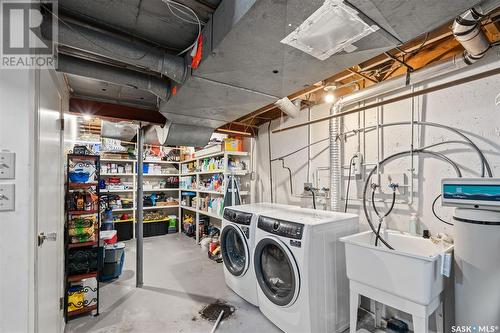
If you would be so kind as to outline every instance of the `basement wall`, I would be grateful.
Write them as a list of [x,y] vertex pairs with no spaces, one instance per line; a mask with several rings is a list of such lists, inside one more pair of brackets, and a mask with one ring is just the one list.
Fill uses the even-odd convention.
[[[475,142],[484,153],[492,168],[495,177],[500,177],[500,106],[495,106],[495,98],[500,92],[500,75],[498,75],[414,98],[414,119],[448,125],[461,129]],[[308,153],[307,149],[284,159],[285,165],[291,169],[293,176],[293,196],[290,192],[288,171],[281,166],[281,161],[273,162],[270,174],[268,148],[268,124],[260,126],[256,144],[256,166],[255,201],[271,201],[269,175],[273,177],[273,202],[312,207],[311,197],[301,198],[304,182],[316,183],[316,168],[329,167],[328,141],[312,146],[310,152],[310,167],[308,171]],[[407,231],[410,213],[416,213],[420,224],[418,232],[428,229],[434,234],[444,232],[453,235],[453,227],[445,225],[434,217],[431,211],[431,203],[440,192],[440,180],[444,177],[456,177],[452,168],[444,162],[427,156],[415,156],[414,161],[415,173],[413,177],[414,191],[413,204],[407,187],[405,195],[398,195],[397,199],[406,202],[396,204],[393,212],[387,219],[389,228]],[[363,155],[364,162],[373,163],[396,152],[409,150],[412,140],[410,126],[398,126],[381,129],[378,138],[376,131],[347,136],[344,141],[343,165],[348,165],[351,156],[359,150]],[[442,152],[459,164],[464,177],[480,177],[481,164],[478,155],[466,145],[451,144],[432,148],[437,152]],[[308,126],[271,135],[271,158],[280,157],[308,144]],[[411,120],[412,100],[407,100],[384,106],[378,110],[379,123],[386,123]],[[413,140],[414,147],[419,147],[447,140],[463,140],[456,135],[445,130],[427,127],[416,127]],[[374,165],[366,166],[362,180],[352,180],[348,212],[359,214],[362,230],[369,228],[364,217],[360,199],[365,176]],[[377,124],[377,109],[372,109],[344,117],[343,127],[345,131]],[[411,182],[410,157],[394,160],[381,170],[382,174],[405,174],[407,186]],[[460,73],[432,81],[432,85],[498,67],[500,60],[486,65],[477,64]],[[329,137],[328,121],[310,125],[310,143]],[[297,119],[284,118],[272,121],[271,130],[307,121],[308,109],[303,109]],[[329,114],[330,105],[321,104],[310,109],[310,119],[320,118]],[[319,171],[319,187],[329,187],[329,171]],[[449,221],[453,212],[453,208],[443,208],[437,203],[437,213]],[[343,194],[345,193],[348,168],[344,168]],[[389,204],[378,203],[379,211],[387,211]],[[383,98],[395,97],[394,93]]]

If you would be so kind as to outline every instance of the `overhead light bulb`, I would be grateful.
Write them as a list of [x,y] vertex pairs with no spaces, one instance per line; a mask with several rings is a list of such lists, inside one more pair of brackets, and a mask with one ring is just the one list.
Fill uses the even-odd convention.
[[84,113],[83,118],[85,121],[90,121],[92,118],[90,115],[86,114],[85,115]]
[[334,82],[333,84],[329,84],[324,87],[323,89],[326,93],[326,95],[324,97],[324,101],[327,103],[333,103],[335,98],[334,94],[333,93],[337,88],[337,86]]
[[333,94],[331,93],[329,93],[325,95],[324,100],[327,103],[333,103],[335,98]]

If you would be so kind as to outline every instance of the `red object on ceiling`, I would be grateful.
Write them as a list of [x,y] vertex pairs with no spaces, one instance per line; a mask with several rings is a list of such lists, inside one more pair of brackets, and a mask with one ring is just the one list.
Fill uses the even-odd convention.
[[202,38],[201,34],[198,38],[196,45],[195,44],[196,50],[194,57],[193,55],[191,66],[194,69],[198,68],[199,65],[201,61],[202,53]]

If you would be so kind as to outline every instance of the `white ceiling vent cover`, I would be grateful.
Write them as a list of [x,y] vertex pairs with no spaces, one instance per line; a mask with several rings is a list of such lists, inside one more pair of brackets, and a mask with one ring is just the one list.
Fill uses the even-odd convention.
[[357,11],[344,4],[342,0],[326,0],[320,8],[319,8],[296,29],[280,42],[296,48],[320,60],[324,60],[337,53],[342,51],[349,52],[356,50],[356,46],[352,44],[364,37],[380,29],[375,25],[369,25],[360,18]]

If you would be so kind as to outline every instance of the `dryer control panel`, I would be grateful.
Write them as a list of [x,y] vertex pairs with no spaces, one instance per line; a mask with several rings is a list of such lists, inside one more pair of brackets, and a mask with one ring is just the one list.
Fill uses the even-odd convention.
[[304,226],[303,224],[287,221],[271,218],[263,216],[260,216],[258,222],[258,228],[266,231],[272,234],[289,238],[298,239],[302,239],[303,230]]
[[223,214],[223,218],[228,221],[231,222],[244,225],[249,225],[251,224],[252,214],[238,211],[226,208]]

